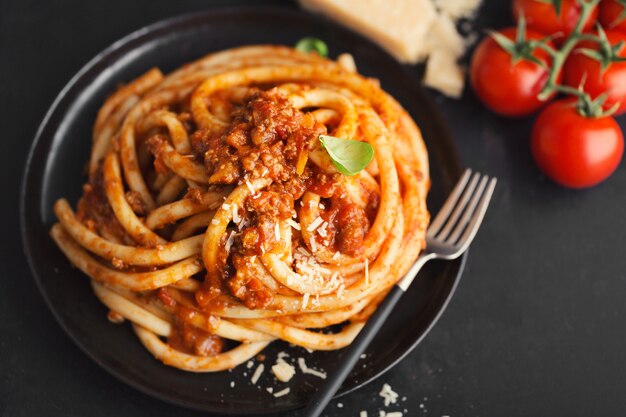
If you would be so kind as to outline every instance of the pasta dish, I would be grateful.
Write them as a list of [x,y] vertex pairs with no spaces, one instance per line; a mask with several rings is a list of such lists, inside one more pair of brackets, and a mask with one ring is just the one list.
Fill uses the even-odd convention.
[[261,352],[271,341],[280,340],[312,350],[333,350],[348,346],[388,291],[410,267],[424,246],[429,218],[425,200],[430,184],[427,152],[416,124],[396,100],[381,89],[378,81],[358,74],[350,55],[343,55],[336,61],[282,46],[248,46],[211,54],[165,75],[155,68],[117,90],[104,102],[95,121],[87,181],[75,209],[63,198],[54,207],[58,222],[51,229],[52,237],[71,262],[89,277],[96,297],[109,309],[108,319],[116,323],[129,321],[142,344],[162,363],[192,372],[210,372],[231,369]]

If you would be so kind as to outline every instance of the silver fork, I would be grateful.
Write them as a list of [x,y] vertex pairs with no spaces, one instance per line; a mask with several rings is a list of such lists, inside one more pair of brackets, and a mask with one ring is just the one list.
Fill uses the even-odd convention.
[[426,248],[407,273],[397,284],[402,290],[406,291],[423,265],[430,260],[435,259],[454,260],[466,251],[476,234],[481,224],[494,191],[497,180],[476,172],[472,176],[472,171],[467,169],[452,191],[450,195],[427,230],[426,241]]
[[472,174],[471,170],[467,169],[457,184],[428,229],[426,237],[426,248],[406,274],[392,289],[342,356],[341,360],[322,388],[316,392],[305,409],[297,414],[309,417],[318,417],[332,398],[389,315],[400,298],[406,291],[424,264],[433,259],[453,260],[457,258],[466,251],[476,234],[483,219],[495,188],[496,179],[477,173]]

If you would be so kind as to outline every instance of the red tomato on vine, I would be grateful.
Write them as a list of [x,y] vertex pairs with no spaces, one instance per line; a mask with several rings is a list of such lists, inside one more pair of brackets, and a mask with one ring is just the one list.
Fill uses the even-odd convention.
[[599,12],[599,20],[601,24],[605,29],[626,31],[626,0],[604,0],[600,3]]
[[[581,8],[579,0],[548,0],[544,1],[536,0],[513,0],[513,14],[517,21],[522,14],[527,22],[528,26],[546,35],[556,35],[557,44],[561,40],[568,37],[573,31],[581,15]],[[598,9],[596,6],[593,12],[584,24],[583,31],[592,29],[597,19]]]
[[[496,113],[507,116],[524,116],[532,113],[544,105],[537,97],[547,81],[551,60],[549,54],[545,50],[538,48],[530,49],[525,41],[540,40],[546,37],[542,34],[533,30],[526,30],[523,43],[517,42],[519,28],[507,28],[483,39],[473,54],[470,71],[470,80],[476,94],[486,106]],[[503,47],[494,39],[494,35],[507,40],[508,48]]]
[[572,99],[565,99],[556,101],[547,106],[539,115],[534,124],[531,136],[531,148],[534,159],[541,170],[555,182],[570,188],[586,188],[597,184],[603,181],[613,173],[621,161],[624,149],[624,140],[620,127],[612,116],[586,117],[581,115],[577,106],[577,101]]
[[626,34],[616,31],[606,31],[607,44],[602,46],[592,41],[581,42],[568,58],[564,68],[564,84],[574,87],[581,86],[594,99],[603,94],[608,95],[603,107],[607,110],[617,106],[616,114],[626,113],[626,62],[612,62],[612,58],[626,60]]

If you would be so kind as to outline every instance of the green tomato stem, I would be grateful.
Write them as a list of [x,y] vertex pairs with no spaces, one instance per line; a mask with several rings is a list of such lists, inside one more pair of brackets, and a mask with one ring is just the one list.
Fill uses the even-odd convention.
[[[569,88],[565,89],[558,85],[557,79],[568,57],[577,44],[582,40],[587,40],[598,41],[597,36],[582,33],[585,23],[590,17],[595,7],[599,4],[600,0],[578,0],[581,7],[581,14],[573,31],[563,44],[560,49],[555,50],[544,44],[537,45],[546,51],[552,56],[552,66],[546,84],[538,96],[539,100],[546,101],[556,92],[563,92],[568,94],[572,94]],[[575,96],[581,97],[582,92],[575,89],[571,89],[576,91]]]

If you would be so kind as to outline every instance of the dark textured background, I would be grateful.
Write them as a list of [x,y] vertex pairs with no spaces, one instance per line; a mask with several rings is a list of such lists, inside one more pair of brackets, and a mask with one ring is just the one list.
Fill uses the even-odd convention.
[[[376,417],[383,404],[378,393],[384,381],[408,399],[388,411],[408,409],[404,416],[622,416],[626,410],[626,339],[624,321],[626,314],[626,221],[623,214],[626,169],[623,165],[606,183],[587,191],[569,191],[551,184],[534,167],[528,149],[530,120],[504,120],[485,111],[468,89],[462,100],[454,101],[436,97],[452,131],[464,164],[499,177],[499,186],[482,231],[473,246],[461,284],[445,314],[423,343],[393,370],[374,383],[350,395],[330,406],[327,416],[356,416],[363,408]],[[20,247],[17,204],[20,178],[26,153],[38,125],[55,96],[75,72],[106,46],[137,28],[172,15],[229,4],[234,2],[140,0],[136,1],[0,1],[0,181],[3,237],[0,241],[0,416],[205,416],[160,402],[119,383],[78,350],[55,322],[32,280]],[[486,0],[477,22],[482,27],[500,27],[511,24],[507,0]],[[262,2],[240,1],[236,4],[257,4]]]

